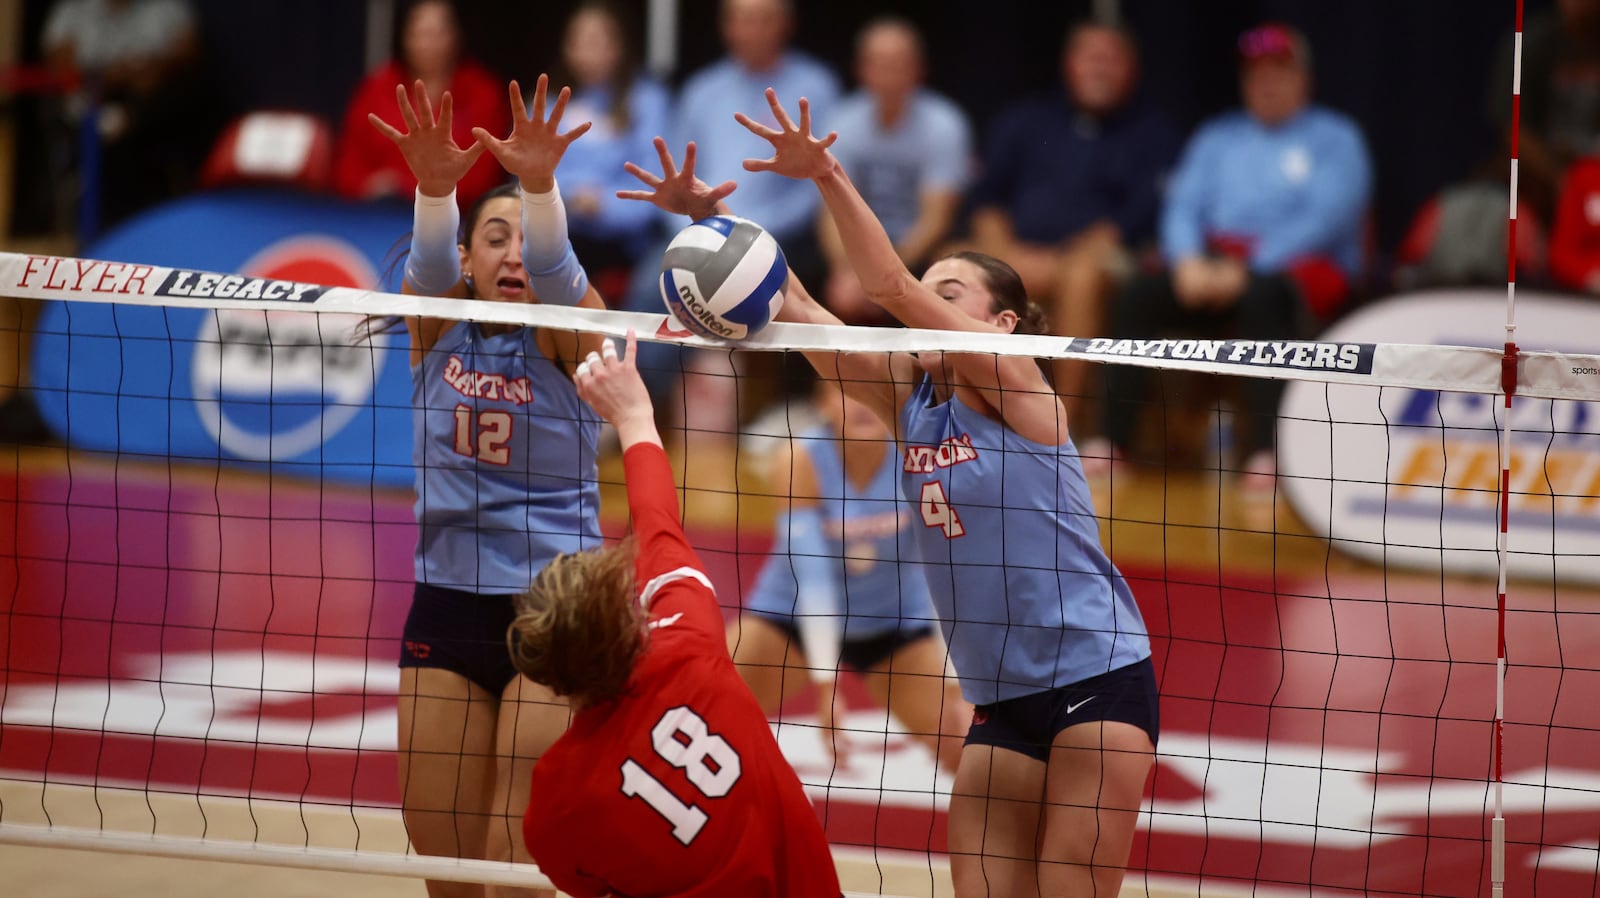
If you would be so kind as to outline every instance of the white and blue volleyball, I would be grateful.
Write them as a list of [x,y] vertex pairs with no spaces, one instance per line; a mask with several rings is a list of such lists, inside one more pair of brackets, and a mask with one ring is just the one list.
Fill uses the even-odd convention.
[[788,268],[784,254],[771,234],[755,222],[732,216],[715,216],[690,223],[674,237],[663,256],[660,283],[661,296],[669,311],[685,328],[703,337],[728,340],[743,340],[758,333],[776,314],[782,304]]

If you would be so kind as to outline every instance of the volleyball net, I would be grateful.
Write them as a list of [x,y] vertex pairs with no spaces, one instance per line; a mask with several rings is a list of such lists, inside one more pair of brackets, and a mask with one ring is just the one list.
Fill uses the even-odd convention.
[[[49,302],[35,335],[34,394],[61,441],[0,456],[0,842],[529,885],[543,880],[528,867],[412,854],[398,813],[396,659],[414,578],[409,350],[403,331],[356,336],[365,319],[419,316],[639,337],[650,349],[691,540],[708,566],[733,631],[769,557],[791,479],[777,462],[791,439],[825,431],[817,400],[795,377],[799,351],[989,353],[1151,370],[1155,385],[1137,404],[1092,388],[1084,400],[1139,417],[1143,439],[1116,465],[1088,460],[1103,546],[1129,581],[1149,629],[1161,694],[1162,734],[1124,889],[1155,894],[1348,893],[1479,895],[1502,878],[1513,893],[1591,893],[1600,864],[1599,708],[1591,698],[1600,682],[1600,356],[1391,342],[1360,336],[1314,340],[1091,339],[778,324],[731,348],[678,332],[663,315],[415,297],[153,266],[0,253],[0,294]],[[818,727],[819,690],[779,659],[774,734],[816,803],[852,894],[948,894],[945,827],[951,780],[926,740],[882,707],[881,684],[843,669],[832,683],[837,739]],[[1279,469],[1265,490],[1244,490],[1229,449],[1239,381],[1271,377],[1287,384],[1275,427]],[[601,441],[602,530],[615,536],[627,528],[619,463]],[[1462,341],[1482,336],[1458,301],[1420,297],[1414,314],[1461,320]],[[1503,853],[1494,839],[1495,808],[1505,816]]]

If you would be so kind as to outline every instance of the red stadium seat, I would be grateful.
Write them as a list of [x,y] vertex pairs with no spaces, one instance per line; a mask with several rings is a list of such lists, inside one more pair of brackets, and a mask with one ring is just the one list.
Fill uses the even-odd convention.
[[[1404,270],[1417,271],[1424,265],[1438,240],[1440,228],[1441,194],[1432,198],[1418,211],[1396,253],[1396,265]],[[1536,278],[1542,276],[1546,268],[1547,236],[1535,210],[1525,201],[1518,198],[1517,259],[1519,277]],[[1487,236],[1496,246],[1485,246],[1481,249],[1485,257],[1477,268],[1477,276],[1470,279],[1474,282],[1493,283],[1504,280],[1505,198],[1498,200],[1499,217],[1488,224],[1496,227],[1496,232]]]
[[225,129],[214,146],[200,175],[200,187],[207,188],[251,184],[274,184],[292,186],[311,191],[323,191],[328,184],[332,163],[332,133],[328,125],[315,116],[300,112],[263,110],[249,113],[235,120]]

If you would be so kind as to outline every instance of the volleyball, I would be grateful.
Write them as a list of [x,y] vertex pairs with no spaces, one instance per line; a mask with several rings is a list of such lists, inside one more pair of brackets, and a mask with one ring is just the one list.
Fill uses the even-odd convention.
[[788,268],[784,254],[771,234],[755,222],[732,216],[714,216],[688,224],[671,241],[663,257],[659,284],[662,298],[670,313],[686,328],[699,336],[727,340],[743,340],[758,333],[776,314],[782,304]]

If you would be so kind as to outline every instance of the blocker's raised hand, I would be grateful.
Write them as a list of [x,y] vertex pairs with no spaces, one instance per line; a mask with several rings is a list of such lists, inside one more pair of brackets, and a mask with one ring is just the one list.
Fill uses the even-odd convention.
[[798,125],[791,119],[777,97],[775,90],[768,87],[765,95],[779,128],[775,129],[756,122],[743,113],[736,113],[735,118],[743,126],[772,145],[775,155],[766,159],[745,159],[742,166],[749,172],[769,171],[795,179],[814,179],[830,172],[837,162],[828,150],[838,139],[837,132],[831,132],[824,138],[814,138],[811,133],[811,114],[808,100],[802,96],[798,102],[800,117]]
[[498,139],[481,127],[473,129],[473,134],[500,162],[507,172],[517,177],[526,190],[542,193],[552,189],[555,172],[568,147],[591,128],[592,123],[585,121],[563,134],[558,131],[571,91],[563,86],[546,118],[546,101],[549,76],[541,74],[537,81],[531,112],[523,99],[518,82],[511,80],[508,90],[512,113],[512,131],[505,140]]
[[442,94],[437,117],[421,80],[414,84],[414,99],[403,84],[396,85],[396,96],[401,118],[406,130],[397,129],[372,112],[368,116],[369,123],[398,147],[424,195],[445,196],[449,193],[483,153],[485,147],[480,140],[465,148],[459,147],[452,136],[453,100],[448,90]]
[[691,140],[685,148],[682,170],[678,169],[664,139],[658,136],[653,141],[663,173],[659,177],[631,161],[624,163],[625,170],[641,181],[650,190],[618,190],[616,196],[621,199],[648,202],[669,213],[686,215],[697,221],[717,213],[723,200],[737,188],[737,182],[730,180],[714,187],[698,179],[695,174],[697,145]]

